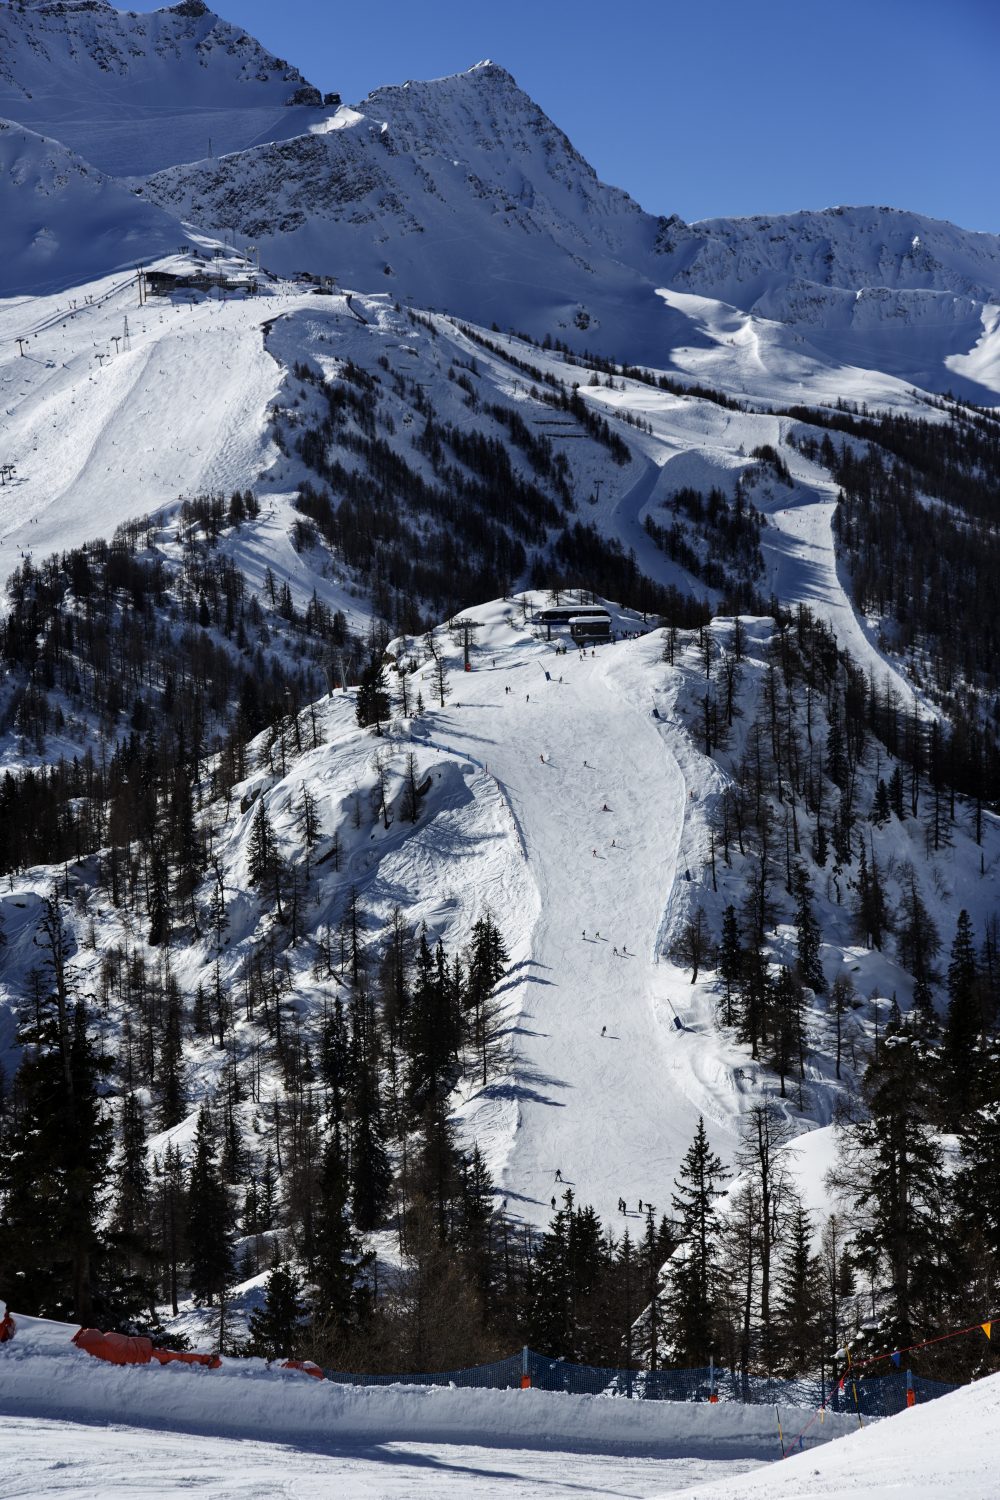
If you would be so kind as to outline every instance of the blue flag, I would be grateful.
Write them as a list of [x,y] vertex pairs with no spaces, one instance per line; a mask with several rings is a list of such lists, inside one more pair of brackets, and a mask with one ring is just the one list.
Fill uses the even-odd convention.
[[901,1363],[901,1352],[893,1352],[890,1357],[896,1368],[899,1368]]

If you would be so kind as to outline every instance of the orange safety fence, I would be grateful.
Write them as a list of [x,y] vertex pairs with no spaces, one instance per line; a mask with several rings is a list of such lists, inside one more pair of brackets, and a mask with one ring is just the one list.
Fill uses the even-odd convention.
[[153,1361],[162,1364],[177,1362],[217,1369],[222,1363],[218,1355],[166,1350],[154,1348],[151,1340],[145,1337],[126,1335],[115,1332],[108,1333],[92,1328],[80,1328],[70,1341],[89,1354],[106,1362],[119,1366],[148,1364]]
[[299,1371],[319,1380],[325,1380],[325,1375],[321,1367],[311,1360],[288,1359],[282,1363],[281,1368],[293,1371]]

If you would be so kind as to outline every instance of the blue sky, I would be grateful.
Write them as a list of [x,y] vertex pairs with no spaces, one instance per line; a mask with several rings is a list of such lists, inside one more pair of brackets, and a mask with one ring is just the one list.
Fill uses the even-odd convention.
[[965,227],[1000,232],[1000,79],[1000,0],[758,0],[400,0],[340,3],[322,0],[214,0],[221,14],[251,31],[318,85],[356,103],[374,86],[460,71],[487,56],[507,67],[606,179],[629,190],[650,212],[677,213],[688,220],[722,214],[770,213],[842,203],[884,203],[954,220]]

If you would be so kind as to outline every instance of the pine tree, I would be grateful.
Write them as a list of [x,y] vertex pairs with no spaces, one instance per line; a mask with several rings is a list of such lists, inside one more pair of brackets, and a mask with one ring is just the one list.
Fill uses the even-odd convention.
[[571,1193],[566,1192],[562,1205],[555,1212],[534,1256],[530,1277],[526,1332],[528,1340],[539,1351],[554,1358],[568,1358],[572,1345],[573,1332],[572,1315],[572,1286],[569,1249],[573,1202]]
[[726,1025],[734,1024],[734,999],[738,994],[743,971],[744,956],[736,910],[731,903],[726,908],[724,913],[718,955],[718,970],[723,983],[723,1017]]
[[472,1044],[478,1056],[481,1082],[487,1084],[491,1058],[499,1040],[500,1024],[500,1007],[494,996],[494,990],[506,971],[508,955],[502,936],[488,913],[474,924],[467,962],[463,1001],[464,1008],[472,1014]]
[[206,1105],[201,1105],[194,1140],[193,1158],[189,1175],[186,1235],[188,1247],[188,1263],[190,1286],[196,1301],[212,1304],[214,1299],[222,1300],[234,1269],[232,1246],[233,1218],[226,1189],[216,1161],[211,1120]]
[[822,1275],[819,1257],[812,1250],[813,1232],[809,1216],[801,1201],[797,1201],[788,1219],[784,1249],[780,1258],[776,1278],[777,1294],[774,1307],[777,1351],[783,1372],[791,1375],[807,1370],[815,1364],[817,1349],[821,1339],[822,1291]]
[[795,923],[796,927],[796,951],[798,974],[802,983],[819,995],[825,993],[826,983],[820,957],[821,932],[812,907],[812,890],[806,869],[801,863],[795,868],[794,885],[796,901]]
[[259,887],[269,884],[276,855],[275,837],[263,799],[259,797],[252,823],[247,856],[249,877],[252,884]]
[[353,1180],[352,1205],[355,1224],[365,1233],[375,1229],[381,1224],[390,1195],[392,1175],[383,1133],[381,1102],[378,1076],[373,1059],[363,1059],[356,1067],[353,1103],[353,1117],[350,1128],[351,1160]]
[[682,1164],[671,1204],[678,1219],[679,1248],[672,1257],[668,1274],[671,1294],[669,1304],[668,1329],[675,1359],[679,1362],[700,1365],[705,1363],[713,1343],[716,1303],[718,1217],[714,1201],[722,1194],[718,1184],[727,1177],[720,1158],[711,1151],[703,1118],[699,1118],[696,1134]]
[[900,873],[900,883],[902,890],[899,921],[897,927],[897,943],[901,964],[919,981],[933,983],[938,977],[932,963],[941,949],[941,941],[932,918],[922,898],[915,871],[911,865],[906,865]]
[[150,1192],[151,1182],[147,1153],[147,1140],[142,1105],[136,1095],[130,1092],[122,1102],[120,1151],[114,1174],[114,1196],[111,1231],[114,1290],[109,1290],[108,1302],[117,1308],[119,1325],[153,1309],[154,1300],[152,1236]]
[[856,1217],[855,1260],[866,1269],[874,1287],[881,1279],[889,1334],[899,1348],[912,1343],[922,1329],[933,1326],[942,1315],[948,1288],[942,1253],[948,1217],[939,1140],[931,1122],[934,1109],[933,1072],[927,1050],[908,1021],[892,1019],[876,1058],[870,1061],[862,1084],[868,1117],[844,1127],[841,1133],[842,1180],[852,1199]]
[[265,1287],[265,1302],[263,1307],[254,1308],[249,1317],[247,1353],[270,1360],[297,1358],[302,1337],[305,1308],[301,1299],[301,1284],[299,1278],[287,1264],[279,1261],[272,1268]]
[[380,654],[376,652],[362,672],[357,692],[356,711],[357,722],[362,727],[372,727],[377,735],[381,735],[390,714],[390,701]]
[[178,1125],[185,1115],[186,1099],[183,1078],[182,1007],[179,988],[171,974],[167,987],[166,1008],[156,1086],[160,1129],[168,1129]]
[[943,1035],[943,1083],[953,1119],[958,1124],[964,1118],[976,1093],[974,1070],[977,1044],[981,1030],[981,1009],[979,1003],[979,972],[971,919],[964,908],[958,916],[947,976],[949,1002]]
[[348,1212],[349,1183],[339,1131],[334,1127],[324,1145],[319,1184],[319,1199],[314,1230],[314,1255],[309,1275],[313,1284],[312,1307],[314,1326],[321,1329],[324,1340],[335,1344],[344,1338],[357,1319],[361,1303],[358,1282],[361,1263],[360,1242],[351,1229]]
[[100,1299],[107,1246],[98,1227],[106,1193],[113,1130],[98,1091],[107,1064],[96,1056],[88,1035],[85,1005],[66,1006],[67,1030],[62,1029],[63,1001],[57,1000],[22,1037],[28,1044],[14,1081],[13,1095],[0,1142],[0,1265],[5,1283],[18,1286],[18,1303],[26,1312],[89,1323]]

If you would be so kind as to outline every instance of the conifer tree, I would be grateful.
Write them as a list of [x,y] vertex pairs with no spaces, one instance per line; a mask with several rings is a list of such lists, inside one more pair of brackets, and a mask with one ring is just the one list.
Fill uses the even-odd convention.
[[200,1108],[193,1146],[193,1157],[188,1180],[186,1233],[190,1287],[196,1300],[211,1305],[216,1298],[221,1302],[234,1270],[232,1244],[232,1216],[227,1191],[216,1161],[212,1124],[207,1108],[204,1104]]
[[971,920],[967,911],[963,909],[958,916],[947,976],[949,1002],[943,1034],[943,1083],[953,1120],[958,1124],[964,1118],[975,1095],[975,1065],[977,1058],[977,1044],[981,1030],[978,966]]
[[941,1252],[947,1225],[946,1200],[940,1146],[933,1124],[933,1071],[927,1049],[908,1020],[892,1018],[877,1057],[872,1057],[865,1074],[862,1090],[869,1116],[842,1128],[841,1179],[855,1208],[855,1260],[883,1290],[889,1334],[900,1348],[913,1342],[919,1331],[939,1319],[948,1290]]
[[718,955],[718,970],[723,983],[723,1017],[726,1025],[734,1024],[734,999],[738,995],[740,981],[742,977],[744,957],[735,905],[730,904],[726,907],[723,918]]
[[677,1217],[679,1247],[672,1257],[668,1274],[671,1294],[669,1301],[668,1328],[675,1358],[680,1362],[699,1365],[705,1363],[713,1342],[716,1304],[718,1259],[718,1218],[715,1202],[723,1190],[718,1186],[727,1176],[720,1158],[711,1151],[703,1120],[700,1116],[695,1136],[682,1164],[672,1200],[672,1206]]
[[325,1341],[335,1343],[343,1339],[356,1320],[360,1309],[361,1295],[357,1284],[361,1267],[360,1242],[351,1229],[348,1210],[349,1192],[348,1176],[339,1129],[333,1128],[323,1148],[314,1234],[314,1255],[311,1267],[313,1324],[321,1330]]
[[265,1287],[265,1302],[263,1307],[254,1308],[249,1319],[247,1353],[270,1360],[294,1358],[298,1356],[305,1314],[305,1308],[301,1299],[301,1284],[298,1277],[288,1264],[278,1261],[273,1266]]
[[813,1233],[810,1218],[801,1201],[797,1201],[788,1219],[784,1247],[777,1269],[776,1280],[777,1293],[774,1307],[777,1351],[781,1365],[786,1373],[795,1374],[815,1364],[818,1344],[821,1337],[822,1297],[822,1272],[819,1258],[812,1249]]
[[356,711],[357,722],[362,727],[371,727],[379,737],[390,714],[390,702],[381,655],[375,652],[362,673],[357,692]]
[[798,973],[801,982],[819,995],[825,993],[826,983],[820,957],[821,932],[812,907],[812,889],[805,866],[800,863],[796,867],[794,877],[794,889],[796,901],[795,923],[796,929],[796,953]]
[[118,1322],[128,1321],[153,1308],[154,1300],[150,1178],[145,1124],[141,1102],[131,1091],[122,1102],[119,1155],[114,1174],[114,1196],[111,1230],[111,1256],[115,1286],[108,1294],[108,1301],[118,1308]]
[[90,1322],[101,1294],[107,1244],[98,1227],[106,1196],[108,1167],[112,1143],[112,1126],[100,1099],[100,1081],[108,1066],[95,1053],[87,1033],[87,1015],[82,1001],[68,1010],[68,1033],[62,1033],[57,1002],[23,1038],[29,1043],[14,1081],[13,1097],[0,1144],[0,1265],[5,1283],[17,1286],[21,1306],[29,1313]]

